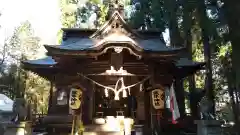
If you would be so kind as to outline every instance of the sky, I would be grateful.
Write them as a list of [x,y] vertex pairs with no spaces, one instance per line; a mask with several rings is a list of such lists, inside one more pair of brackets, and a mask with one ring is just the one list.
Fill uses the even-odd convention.
[[58,0],[0,0],[0,11],[2,12],[2,16],[0,18],[1,29],[0,30],[0,40],[2,40],[7,37],[10,36],[14,29],[16,27],[22,22],[28,20],[30,21],[34,29],[36,35],[40,37],[44,43],[48,44],[52,44],[56,43],[56,36],[58,31],[61,27],[60,18],[60,12],[58,2]]

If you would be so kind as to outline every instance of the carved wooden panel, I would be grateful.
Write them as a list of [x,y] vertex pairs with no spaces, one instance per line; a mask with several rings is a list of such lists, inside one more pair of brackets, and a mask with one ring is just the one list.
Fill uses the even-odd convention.
[[122,68],[123,66],[123,58],[122,53],[114,53],[114,51],[111,55],[111,63],[110,61],[111,65],[112,67],[113,65],[114,69],[119,70],[121,66]]
[[102,39],[113,33],[120,33],[125,34],[125,35],[130,37],[132,38],[136,37],[134,35],[128,27],[127,29],[127,24],[125,23],[123,19],[120,15],[121,14],[117,13],[113,16],[112,15],[113,19],[112,17],[110,21],[105,27],[101,27],[103,28],[99,30],[99,34],[98,32],[97,34],[93,36],[93,38],[98,39]]

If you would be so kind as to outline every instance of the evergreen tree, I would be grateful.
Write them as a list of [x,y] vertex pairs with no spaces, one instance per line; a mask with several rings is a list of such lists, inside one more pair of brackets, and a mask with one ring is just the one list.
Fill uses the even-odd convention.
[[[230,78],[232,78],[229,80],[233,81],[233,87],[232,85],[230,89],[232,89],[235,91],[236,107],[237,112],[239,115],[239,103],[240,83],[240,67],[239,56],[238,56],[240,48],[239,48],[240,46],[238,44],[240,36],[239,34],[240,24],[238,23],[240,20],[239,16],[238,16],[240,12],[239,5],[240,7],[240,1],[230,0],[223,0],[224,4],[223,6],[224,12],[227,22],[229,30],[229,33],[228,38],[231,42],[232,46],[232,58],[233,72]],[[236,125],[237,128],[240,124],[240,119],[238,114],[235,119],[237,124]],[[238,131],[240,130],[238,127]]]

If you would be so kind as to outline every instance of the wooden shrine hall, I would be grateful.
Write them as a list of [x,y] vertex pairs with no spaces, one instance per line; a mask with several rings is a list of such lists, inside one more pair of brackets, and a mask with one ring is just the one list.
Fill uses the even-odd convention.
[[[105,118],[121,116],[125,118],[129,118],[133,119],[135,125],[142,125],[147,128],[152,129],[158,123],[157,118],[162,123],[166,123],[172,117],[167,112],[165,105],[165,98],[164,94],[166,89],[171,87],[173,83],[196,72],[204,66],[204,63],[194,62],[182,57],[186,50],[185,48],[174,48],[166,45],[163,40],[161,31],[145,30],[139,30],[131,29],[125,21],[123,14],[123,7],[119,4],[115,3],[110,9],[111,12],[107,22],[98,29],[63,28],[62,44],[58,45],[45,45],[47,52],[47,57],[42,59],[22,61],[24,68],[33,72],[49,80],[52,84],[50,92],[48,114],[44,118],[43,122],[50,127],[55,128],[61,124],[67,127],[67,123],[71,123],[71,115],[73,111],[69,106],[70,91],[73,89],[80,89],[82,93],[82,97],[80,111],[76,111],[81,118],[85,127],[95,124],[100,118],[105,119]],[[175,88],[176,96],[181,117],[185,114],[184,91],[180,89]],[[156,97],[152,93],[157,89],[160,95]]]

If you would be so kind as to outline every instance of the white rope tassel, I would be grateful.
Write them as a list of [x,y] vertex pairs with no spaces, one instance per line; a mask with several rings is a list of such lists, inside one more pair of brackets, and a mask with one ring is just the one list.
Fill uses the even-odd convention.
[[127,94],[126,90],[123,90],[123,97],[126,98],[127,96]]
[[130,88],[126,89],[128,90],[129,95],[131,95],[131,89]]
[[105,87],[105,96],[108,97],[109,96],[108,91],[107,87],[106,89]]
[[115,100],[119,100],[119,96],[116,92],[114,99]]
[[143,84],[140,84],[139,88],[140,86],[140,91],[143,91]]

